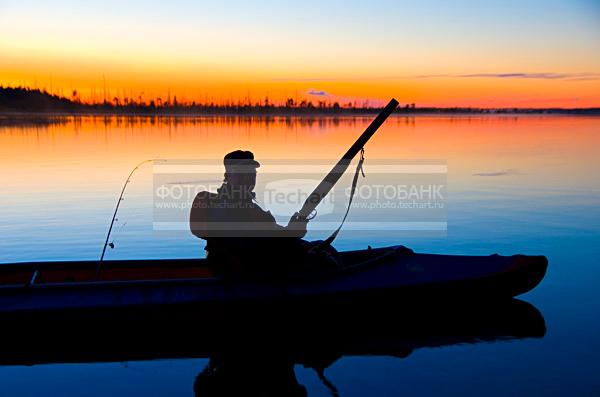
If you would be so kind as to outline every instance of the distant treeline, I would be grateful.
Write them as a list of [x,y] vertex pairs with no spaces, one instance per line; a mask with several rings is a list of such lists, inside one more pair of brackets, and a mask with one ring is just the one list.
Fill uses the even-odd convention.
[[[178,102],[176,97],[163,101],[159,98],[146,101],[142,99],[120,98],[115,97],[112,101],[106,100],[100,103],[83,103],[75,90],[71,98],[55,95],[43,90],[20,87],[8,87],[0,86],[0,113],[55,113],[78,114],[105,114],[192,115],[213,114],[257,115],[266,114],[270,115],[335,114],[369,114],[378,112],[381,108],[367,105],[358,106],[352,103],[341,104],[337,102],[318,101],[314,103],[308,100],[296,101],[290,97],[284,104],[272,104],[267,97],[261,103],[248,103],[236,102],[216,103]],[[501,108],[497,109],[454,107],[439,108],[433,107],[418,107],[412,103],[399,106],[396,113],[411,114],[435,113],[492,114],[514,113],[523,114],[600,114],[600,108],[563,109],[559,108]]]

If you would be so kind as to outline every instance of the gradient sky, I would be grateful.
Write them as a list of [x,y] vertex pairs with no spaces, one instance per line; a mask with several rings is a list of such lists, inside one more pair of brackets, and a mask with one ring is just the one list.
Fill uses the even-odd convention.
[[102,101],[104,76],[109,99],[116,95],[150,98],[173,96],[189,100],[243,100],[249,95],[254,102],[266,95],[277,102],[289,97],[346,101],[357,100],[385,101],[394,96],[404,103],[414,102],[419,106],[464,106],[575,107],[600,106],[600,1],[584,0],[458,1],[303,1],[299,2],[267,1],[12,1],[0,0],[0,85],[24,84],[68,95],[74,87],[87,99],[93,94]]

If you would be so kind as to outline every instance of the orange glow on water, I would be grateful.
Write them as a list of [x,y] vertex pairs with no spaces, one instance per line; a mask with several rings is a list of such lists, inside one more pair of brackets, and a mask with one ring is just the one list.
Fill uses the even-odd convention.
[[[198,118],[144,117],[66,117],[59,123],[48,125],[23,123],[10,126],[0,126],[0,180],[1,211],[9,249],[3,250],[4,261],[29,260],[37,255],[61,258],[67,253],[77,257],[95,259],[105,235],[107,225],[125,178],[136,164],[150,158],[214,160],[220,164],[225,153],[238,148],[252,150],[265,167],[259,169],[258,181],[265,181],[268,160],[285,160],[302,164],[316,160],[327,160],[329,165],[323,167],[322,177],[371,121],[372,117],[309,118],[263,117],[202,117]],[[450,206],[468,197],[469,205],[489,208],[485,215],[457,209],[461,220],[485,223],[485,217],[492,216],[494,205],[520,207],[521,200],[535,206],[549,197],[570,207],[594,201],[600,188],[600,181],[597,177],[600,142],[600,117],[526,116],[403,116],[393,115],[366,146],[365,179],[359,182],[366,185],[376,183],[378,176],[374,167],[377,159],[446,161],[448,165],[447,183]],[[131,180],[122,206],[115,238],[120,248],[111,258],[170,257],[173,243],[187,245],[186,252],[176,248],[178,255],[193,257],[200,255],[201,247],[191,234],[185,233],[173,241],[152,235],[153,167],[149,164],[140,168]],[[219,183],[221,174],[216,174],[211,181]],[[403,184],[402,174],[392,180]],[[344,176],[349,184],[352,169]],[[553,217],[569,217],[556,212]],[[513,219],[524,221],[519,215],[513,215]]]
[[[83,186],[113,184],[118,187],[123,177],[137,162],[152,158],[193,159],[221,159],[225,153],[240,148],[252,150],[258,159],[296,159],[303,162],[312,159],[337,159],[371,121],[370,117],[313,118],[209,117],[194,118],[140,117],[85,117],[81,118],[67,117],[60,123],[36,127],[28,126],[2,127],[0,137],[0,154],[3,159],[2,178],[6,191],[17,192],[34,188],[45,191],[70,189],[76,191]],[[520,182],[533,184],[562,180],[562,184],[596,179],[600,119],[591,117],[533,116],[424,116],[410,117],[392,116],[366,147],[367,159],[436,159],[448,161],[450,178],[458,185],[476,173],[503,170],[516,170]]]

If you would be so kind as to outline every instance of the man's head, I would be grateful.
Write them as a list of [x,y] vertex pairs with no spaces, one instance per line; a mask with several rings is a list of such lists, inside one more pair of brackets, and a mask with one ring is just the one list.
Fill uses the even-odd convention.
[[225,180],[229,186],[247,188],[249,192],[252,191],[256,183],[256,168],[260,167],[260,164],[254,160],[254,154],[249,151],[237,150],[227,154],[224,158],[225,172]]

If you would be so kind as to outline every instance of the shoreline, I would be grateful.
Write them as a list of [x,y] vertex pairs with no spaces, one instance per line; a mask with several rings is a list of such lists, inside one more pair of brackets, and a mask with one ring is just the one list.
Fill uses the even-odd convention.
[[[164,104],[159,98],[148,102],[114,98],[114,102],[90,103],[82,102],[79,97],[67,98],[36,89],[20,87],[4,87],[0,85],[0,115],[71,116],[146,116],[187,117],[216,116],[235,117],[239,116],[274,117],[278,116],[289,117],[308,117],[370,116],[379,114],[383,107],[371,106],[367,103],[360,106],[344,105],[337,102],[331,103],[320,101],[316,105],[311,101],[304,100],[299,103],[290,98],[286,103],[274,104],[267,100],[263,103],[205,103],[168,101]],[[418,106],[414,103],[405,103],[397,108],[393,114],[409,116],[426,115],[549,115],[553,114],[564,115],[600,115],[600,107],[574,108],[548,107],[501,107],[497,108],[485,107],[451,106],[446,107]]]
[[[381,109],[368,109],[360,110],[354,109],[346,111],[330,112],[311,111],[307,112],[291,110],[290,111],[254,112],[217,111],[209,112],[171,112],[167,111],[151,112],[146,111],[136,112],[104,111],[71,112],[49,111],[18,111],[0,110],[0,117],[37,117],[42,118],[65,117],[126,117],[191,118],[214,117],[266,118],[273,117],[300,118],[323,118],[356,117],[377,115]],[[396,111],[391,115],[404,117],[433,116],[600,116],[600,108],[584,109],[503,109],[466,111],[447,109],[426,109],[414,111]]]

